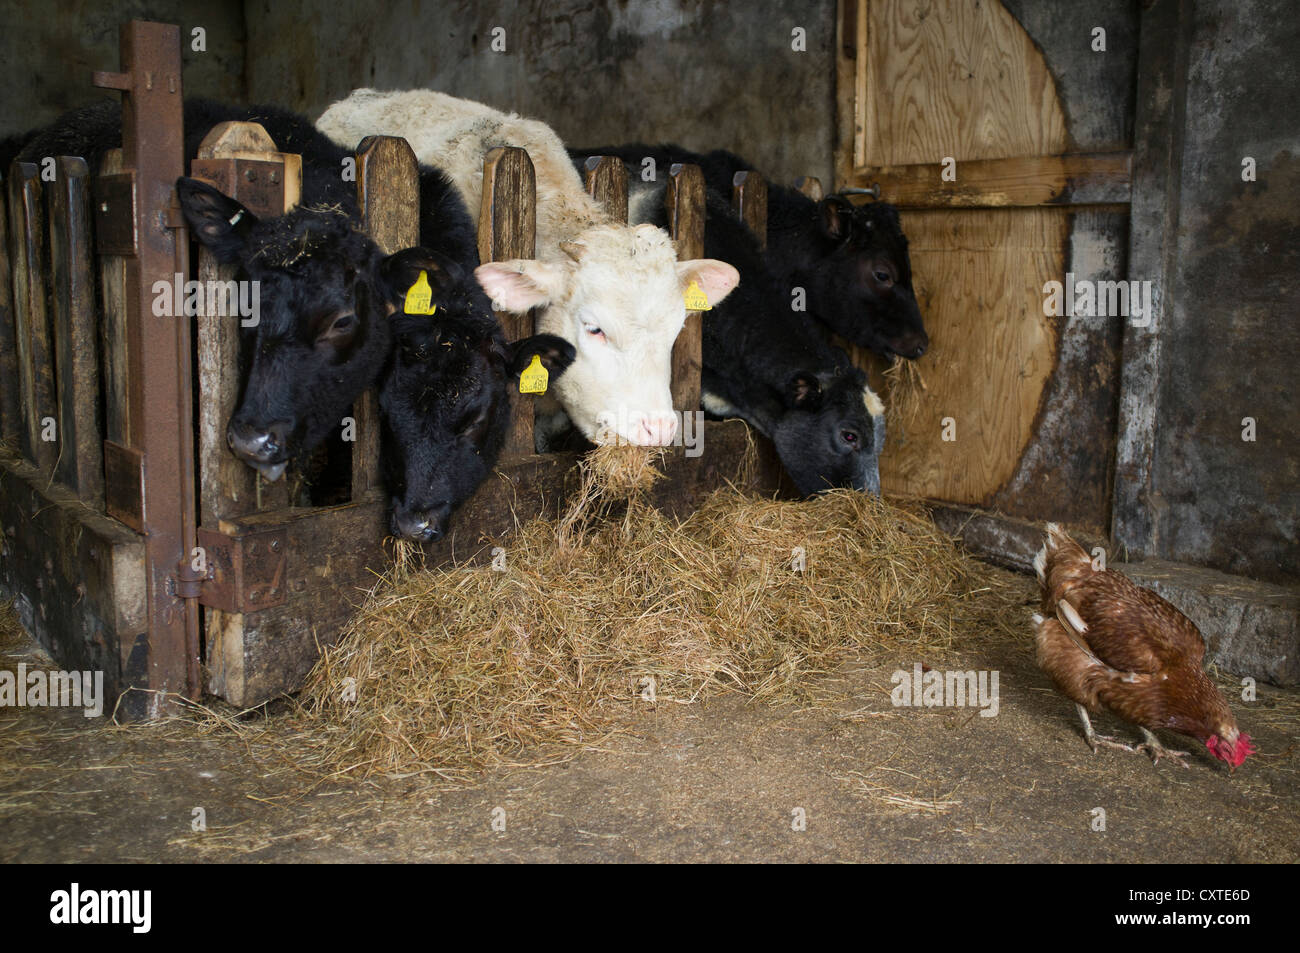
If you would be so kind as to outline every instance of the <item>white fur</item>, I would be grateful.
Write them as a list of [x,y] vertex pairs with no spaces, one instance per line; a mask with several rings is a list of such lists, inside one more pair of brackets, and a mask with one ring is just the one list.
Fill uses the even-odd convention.
[[481,209],[484,154],[499,145],[526,148],[534,165],[537,193],[536,260],[483,264],[475,274],[498,309],[521,313],[539,307],[535,330],[560,336],[574,344],[578,354],[572,366],[555,382],[554,392],[569,416],[589,439],[618,439],[641,444],[671,443],[676,427],[669,387],[672,345],[686,318],[682,292],[696,280],[713,303],[722,300],[738,282],[739,274],[728,264],[707,259],[678,263],[672,241],[663,229],[617,223],[588,195],[558,136],[545,124],[430,90],[390,92],[362,89],[328,108],[316,125],[335,141],[352,149],[367,135],[404,136],[420,161],[442,169],[453,181],[473,216]]

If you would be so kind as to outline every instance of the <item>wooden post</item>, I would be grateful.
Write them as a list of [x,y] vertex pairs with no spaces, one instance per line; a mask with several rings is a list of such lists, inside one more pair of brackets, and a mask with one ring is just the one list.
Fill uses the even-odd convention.
[[1182,179],[1188,106],[1187,92],[1193,13],[1187,0],[1146,6],[1141,13],[1129,237],[1128,274],[1153,281],[1157,290],[1145,327],[1126,320],[1123,333],[1111,528],[1114,545],[1128,558],[1161,554],[1161,521],[1169,506],[1160,499],[1155,480],[1158,434],[1168,416],[1160,411],[1161,383],[1167,371],[1160,325],[1173,312],[1169,297],[1178,268]]
[[53,353],[46,302],[45,238],[41,199],[42,189],[38,165],[15,161],[10,169],[9,194],[11,247],[13,251],[12,276],[19,389],[24,421],[19,440],[22,453],[45,472],[52,470],[58,454],[58,442],[42,439],[50,431],[45,421],[53,419],[57,422],[58,411],[53,369]]
[[[240,393],[240,321],[237,316],[200,313],[197,322],[200,407],[198,445],[201,524],[214,527],[219,520],[288,505],[288,476],[272,484],[229,451],[226,435],[227,425],[237,406]],[[215,126],[205,137],[191,166],[191,175],[214,185],[262,218],[278,217],[297,205],[301,189],[301,156],[281,153],[264,129],[258,123],[226,122]],[[202,283],[235,280],[238,266],[220,264],[206,248],[200,247],[197,279]]]
[[814,176],[801,176],[795,180],[794,186],[802,194],[815,201],[819,201],[824,197],[824,193],[822,185],[819,179]]
[[767,210],[768,194],[767,185],[761,174],[755,171],[739,171],[733,176],[733,206],[737,214],[746,224],[758,240],[760,248],[767,249]]
[[611,156],[591,156],[584,162],[584,174],[585,186],[590,195],[598,201],[615,221],[626,224],[628,218],[628,177],[626,167],[622,160]]
[[57,478],[88,505],[101,506],[103,493],[102,433],[99,406],[99,339],[96,322],[88,169],[83,158],[63,156],[57,159],[57,177],[49,196],[49,229],[52,281],[59,423]]
[[13,305],[13,276],[9,258],[9,240],[6,192],[8,169],[0,170],[0,440],[12,442],[17,448],[19,435],[24,426],[19,393],[19,365],[15,332],[15,315]]
[[[372,136],[363,140],[357,148],[357,176],[358,198],[366,231],[386,255],[419,245],[419,175],[416,157],[405,139],[385,136]],[[380,491],[379,461],[380,449],[380,426],[376,393],[369,389],[354,405],[353,414],[356,439],[352,446],[352,500],[356,501]]]
[[[705,215],[705,187],[702,171],[698,165],[673,163],[665,197],[671,235],[676,243],[679,260],[703,258]],[[702,321],[700,312],[688,311],[685,324],[673,345],[671,390],[674,409],[683,412],[692,412],[700,408],[701,385]]]
[[[478,238],[480,261],[485,262],[533,258],[535,254],[536,190],[534,166],[526,151],[515,146],[492,149],[485,158]],[[535,413],[533,401],[520,395],[514,402],[513,418],[502,455],[507,458],[533,455],[535,451],[533,430]],[[533,335],[534,327],[532,315],[497,312],[507,339],[512,342]]]

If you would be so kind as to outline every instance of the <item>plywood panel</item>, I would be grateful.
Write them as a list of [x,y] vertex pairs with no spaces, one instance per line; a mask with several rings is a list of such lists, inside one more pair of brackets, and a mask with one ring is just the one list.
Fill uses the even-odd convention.
[[[927,386],[913,415],[892,427],[880,467],[885,492],[924,496],[956,503],[987,504],[1010,478],[1034,435],[1034,424],[1059,352],[1055,320],[1043,315],[1043,284],[1063,277],[1069,214],[1065,208],[904,210],[901,222],[911,241],[914,285],[933,344],[918,364]],[[927,165],[937,172],[945,158],[956,159],[956,188],[963,186],[963,162],[1058,154],[1068,150],[1066,126],[1052,78],[1032,40],[997,0],[841,0],[841,9],[855,8],[856,16],[842,16],[841,30],[853,35],[855,56],[840,58],[840,112],[845,148],[836,159],[841,188],[863,167]],[[880,377],[881,362],[856,348],[853,356],[884,387],[886,403],[898,397]],[[955,440],[944,441],[944,418],[951,418]],[[1009,165],[1010,186],[1021,187]]]
[[858,58],[859,69],[864,69],[868,104],[861,105],[864,128],[864,165],[898,165],[939,161],[948,155],[960,161],[1064,152],[1068,142],[1063,114],[1052,79],[1031,39],[998,1],[986,0],[868,0],[867,56]]
[[[1055,365],[1058,347],[1055,320],[1044,315],[1042,285],[1061,272],[1067,224],[1063,213],[1053,209],[1027,209],[982,213],[940,210],[909,213],[904,224],[911,239],[916,289],[933,344],[920,365],[927,388],[912,419],[892,427],[880,465],[883,489],[888,493],[918,495],[961,503],[984,503],[1012,474],[1030,438],[1043,391]],[[857,348],[854,360],[879,372],[882,363]],[[952,418],[955,440],[943,441],[944,418]],[[887,402],[894,398],[886,382],[883,393]]]

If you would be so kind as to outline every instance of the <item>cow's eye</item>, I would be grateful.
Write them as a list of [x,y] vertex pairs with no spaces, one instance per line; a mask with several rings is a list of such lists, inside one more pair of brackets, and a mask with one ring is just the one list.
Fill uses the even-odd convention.
[[890,275],[886,272],[878,270],[874,272],[874,277],[878,282],[887,284],[891,282]]
[[859,440],[859,436],[856,432],[849,430],[843,430],[841,433],[841,437],[845,443],[852,447],[857,447]]
[[590,324],[584,324],[584,330],[590,335],[599,337],[603,337],[604,333],[602,329],[598,326]]

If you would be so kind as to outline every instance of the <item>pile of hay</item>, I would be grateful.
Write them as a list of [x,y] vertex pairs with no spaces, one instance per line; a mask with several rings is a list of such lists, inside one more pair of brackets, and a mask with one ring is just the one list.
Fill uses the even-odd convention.
[[421,570],[401,562],[376,588],[337,646],[324,652],[301,697],[312,717],[323,721],[319,754],[339,772],[397,775],[428,772],[457,779],[492,765],[533,763],[601,744],[637,706],[692,701],[711,691],[734,690],[753,696],[807,700],[809,686],[850,654],[912,646],[950,646],[955,632],[1019,619],[984,567],[958,551],[923,515],[857,492],[833,492],[802,502],[776,501],[720,490],[683,522],[666,517],[638,495],[654,474],[642,450],[622,448],[587,461],[575,504],[559,521],[535,520],[500,542],[497,564]]

